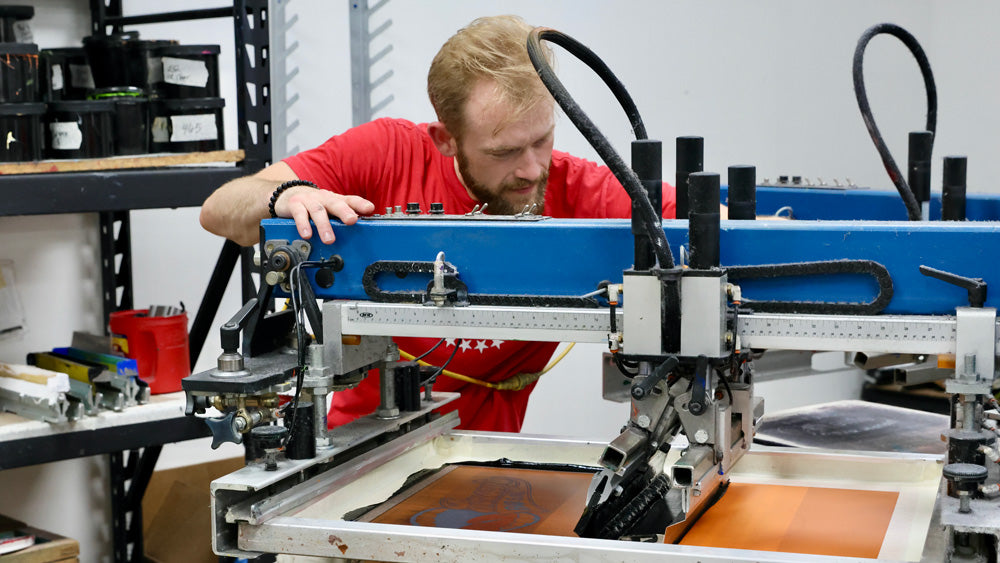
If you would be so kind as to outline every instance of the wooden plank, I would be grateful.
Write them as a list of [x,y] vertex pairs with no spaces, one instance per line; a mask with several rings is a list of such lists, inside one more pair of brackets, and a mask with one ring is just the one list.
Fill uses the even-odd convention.
[[63,160],[49,160],[30,162],[0,164],[0,175],[15,174],[35,174],[61,172],[74,172],[165,167],[183,165],[239,162],[245,159],[245,153],[242,149],[230,151],[216,151],[185,153],[168,153],[123,157],[114,157],[95,159]]

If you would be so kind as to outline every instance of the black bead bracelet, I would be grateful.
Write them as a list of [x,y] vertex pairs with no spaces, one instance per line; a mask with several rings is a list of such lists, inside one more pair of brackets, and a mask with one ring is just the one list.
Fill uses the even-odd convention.
[[276,201],[284,191],[292,187],[299,186],[307,186],[318,189],[318,186],[311,181],[297,179],[284,182],[275,189],[271,196],[268,207],[271,218],[277,218],[275,207]]

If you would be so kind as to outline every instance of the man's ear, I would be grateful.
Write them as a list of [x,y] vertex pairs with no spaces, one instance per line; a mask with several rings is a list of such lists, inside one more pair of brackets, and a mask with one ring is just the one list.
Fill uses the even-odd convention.
[[457,140],[448,130],[442,122],[438,121],[428,124],[428,132],[437,149],[446,157],[452,157],[456,156],[458,151]]

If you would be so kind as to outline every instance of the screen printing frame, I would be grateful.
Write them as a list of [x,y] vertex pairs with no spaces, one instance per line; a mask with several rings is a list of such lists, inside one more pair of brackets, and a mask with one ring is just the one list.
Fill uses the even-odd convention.
[[[513,533],[417,527],[342,520],[342,515],[389,499],[413,473],[451,463],[466,461],[490,461],[503,458],[542,464],[593,465],[606,443],[553,437],[480,432],[452,431],[443,433],[406,436],[321,475],[288,491],[282,498],[296,501],[271,503],[272,510],[238,522],[237,550],[225,554],[275,553],[388,561],[467,561],[473,556],[517,560],[563,559],[605,561],[662,561],[668,555],[672,561],[720,561],[824,562],[842,559],[826,556],[616,541]],[[820,450],[754,447],[729,475],[733,481],[898,491],[900,495],[879,559],[919,560],[928,534],[941,475],[942,456],[900,453],[844,452]],[[213,512],[228,510],[216,501],[217,485],[213,483]],[[230,474],[228,486],[236,486]]]

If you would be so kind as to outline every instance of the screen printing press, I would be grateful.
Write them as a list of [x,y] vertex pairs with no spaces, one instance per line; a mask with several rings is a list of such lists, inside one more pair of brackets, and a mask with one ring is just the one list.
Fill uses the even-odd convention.
[[[672,254],[688,257],[684,267],[634,269],[634,236],[629,220],[560,220],[530,215],[512,217],[385,214],[348,227],[334,223],[338,243],[326,247],[298,239],[291,220],[262,221],[261,294],[222,328],[224,350],[217,369],[184,380],[192,414],[215,406],[224,416],[208,420],[218,441],[245,442],[251,464],[212,483],[214,550],[230,556],[277,553],[388,561],[497,559],[629,561],[824,561],[841,557],[920,561],[930,536],[953,561],[995,555],[1000,525],[993,383],[997,337],[995,299],[986,298],[985,285],[1000,282],[1000,269],[990,257],[1000,245],[1000,224],[992,222],[814,221],[718,221],[718,176],[706,203],[693,202],[689,221],[662,221]],[[607,444],[540,436],[455,431],[457,416],[432,413],[453,397],[417,390],[420,366],[400,360],[392,335],[608,343],[630,384],[632,411],[620,437]],[[954,357],[946,385],[953,403],[947,456],[919,453],[883,453],[751,447],[764,402],[754,394],[754,357],[767,350],[843,351],[885,365],[910,366]],[[863,208],[874,215],[894,194],[872,190],[759,188],[757,206],[792,205],[800,216]],[[381,369],[382,405],[369,416],[327,432],[324,417],[327,393],[353,386],[372,369]],[[969,196],[969,214],[991,214],[1000,204],[994,197]],[[279,395],[294,390],[315,416],[279,404]],[[263,304],[288,295],[295,306],[272,314]],[[695,174],[691,193],[702,188],[702,175]],[[284,426],[271,425],[283,409]]]
[[[261,291],[221,328],[223,352],[216,368],[184,379],[189,414],[222,413],[208,420],[216,440],[246,444],[248,466],[212,483],[213,547],[219,555],[246,557],[267,553],[383,561],[825,561],[858,560],[997,561],[1000,557],[1000,475],[996,399],[997,303],[986,288],[1000,284],[1000,198],[964,194],[965,159],[946,158],[941,198],[928,192],[936,104],[929,67],[914,38],[892,24],[879,24],[864,34],[855,57],[856,94],[871,135],[881,145],[859,80],[863,48],[874,34],[890,33],[903,40],[919,60],[928,90],[928,130],[910,134],[909,188],[889,155],[881,154],[899,193],[835,186],[805,187],[794,179],[759,188],[753,167],[732,167],[724,190],[718,174],[702,172],[701,138],[678,138],[677,213],[682,220],[660,220],[662,148],[647,137],[632,100],[594,54],[554,30],[538,28],[529,35],[528,52],[544,84],[622,183],[633,203],[631,220],[566,220],[534,215],[493,216],[476,209],[458,216],[432,204],[430,213],[397,207],[348,227],[334,221],[335,244],[323,245],[300,239],[292,220],[263,220],[260,229]],[[594,369],[627,390],[631,408],[619,437],[603,444],[555,437],[457,431],[457,415],[434,412],[456,398],[423,385],[445,370],[402,360],[392,337],[605,343],[610,359]],[[763,447],[753,444],[764,410],[763,398],[755,395],[756,361],[775,351],[844,351],[860,366],[895,369],[903,380],[942,379],[951,401],[946,455]],[[572,101],[537,52],[542,39],[558,43],[602,75],[631,119],[636,136],[629,168]],[[382,404],[368,416],[327,431],[327,396],[355,385],[377,369]],[[787,214],[795,220],[751,220],[758,214]],[[271,312],[276,297],[290,299],[291,307]],[[727,203],[729,220],[720,221],[719,201]]]

